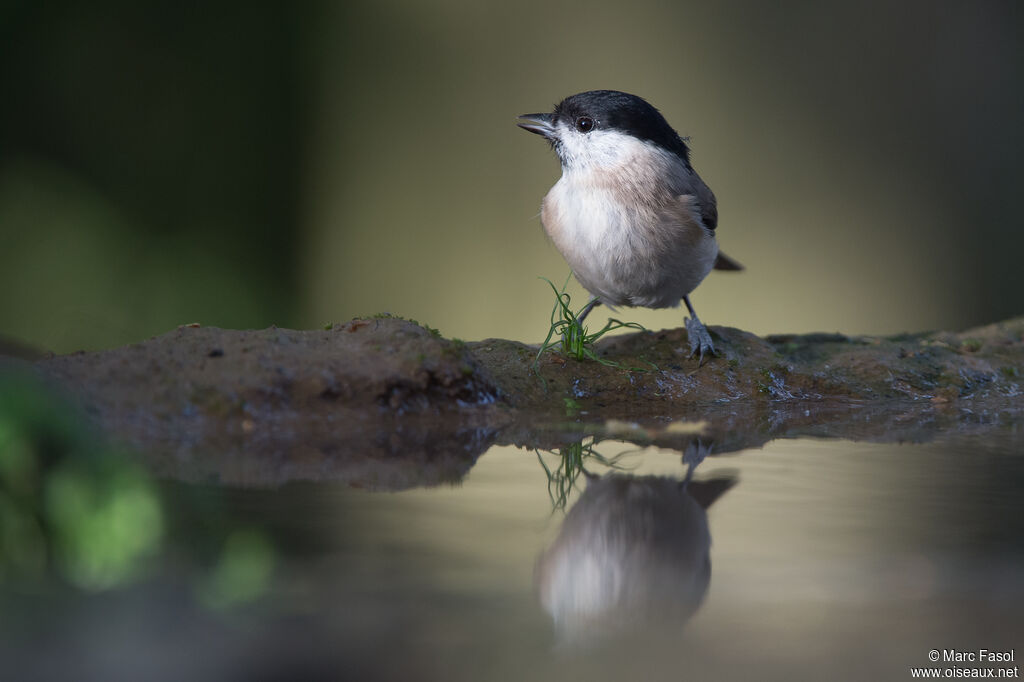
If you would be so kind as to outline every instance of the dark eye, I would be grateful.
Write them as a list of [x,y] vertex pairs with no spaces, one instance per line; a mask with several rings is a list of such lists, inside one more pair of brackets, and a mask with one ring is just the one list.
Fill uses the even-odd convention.
[[580,116],[575,121],[575,126],[581,133],[589,133],[595,126],[595,122],[591,117],[585,116]]

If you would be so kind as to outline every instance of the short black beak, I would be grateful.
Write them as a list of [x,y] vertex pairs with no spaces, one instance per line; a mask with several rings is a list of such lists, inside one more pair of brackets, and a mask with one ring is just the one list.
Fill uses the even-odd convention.
[[542,136],[549,140],[553,140],[555,136],[555,129],[553,123],[554,115],[549,113],[539,113],[522,115],[518,117],[523,122],[517,123],[518,126],[528,131]]

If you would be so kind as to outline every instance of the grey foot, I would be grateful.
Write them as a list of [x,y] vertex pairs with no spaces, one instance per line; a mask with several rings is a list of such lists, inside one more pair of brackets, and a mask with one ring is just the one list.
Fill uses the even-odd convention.
[[691,352],[689,357],[691,358],[699,354],[699,366],[704,365],[705,355],[713,355],[717,354],[709,333],[706,328],[696,316],[685,318],[685,324],[688,334],[688,338]]

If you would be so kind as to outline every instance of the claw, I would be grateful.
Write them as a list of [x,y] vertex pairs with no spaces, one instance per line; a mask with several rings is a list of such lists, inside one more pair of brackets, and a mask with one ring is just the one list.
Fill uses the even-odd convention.
[[699,366],[703,366],[706,354],[717,355],[717,351],[714,347],[711,337],[705,326],[695,317],[691,318],[687,317],[684,321],[688,334],[688,339],[691,351],[689,358],[692,358],[699,353]]

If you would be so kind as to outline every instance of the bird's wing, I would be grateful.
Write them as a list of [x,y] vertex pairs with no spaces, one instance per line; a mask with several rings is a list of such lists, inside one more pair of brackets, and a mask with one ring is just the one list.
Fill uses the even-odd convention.
[[[712,235],[714,228],[709,226],[709,220],[713,226],[717,220],[716,206],[713,193],[702,183],[698,182],[693,189],[695,193],[678,195],[666,208],[665,215],[685,236],[688,243],[695,248],[701,239],[701,233]],[[737,261],[719,251],[712,268],[724,271],[742,271],[745,267]],[[697,193],[700,189],[704,190],[707,199],[701,201],[701,195]]]
[[669,238],[673,244],[681,238],[683,243],[691,248],[695,248],[706,239],[713,238],[712,234],[706,227],[700,212],[700,205],[696,196],[692,194],[683,194],[676,197],[662,208],[662,218],[665,224],[671,226],[670,230],[663,231],[659,230],[657,236],[663,239]]
[[694,197],[697,209],[701,219],[705,227],[710,230],[716,230],[718,219],[716,198],[710,188],[705,184],[701,178],[694,173],[693,176],[693,184],[689,191]]
[[[692,186],[689,194],[678,197],[679,201],[693,208],[706,228],[712,231],[716,229],[718,220],[716,199],[709,187],[694,173],[692,179]],[[744,271],[744,266],[737,261],[719,251],[713,266],[715,270],[730,271]]]

